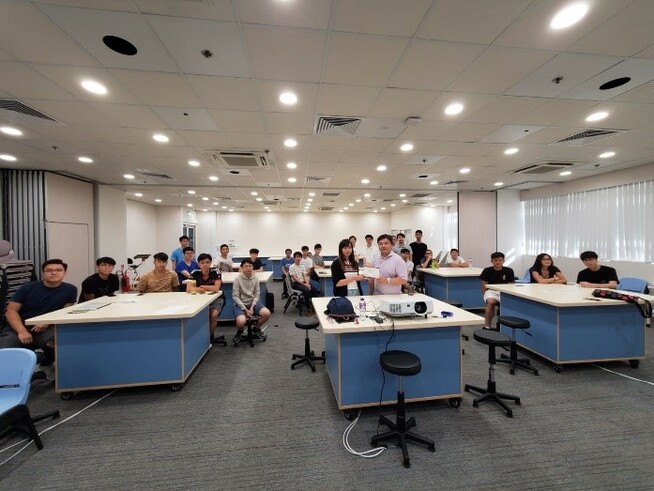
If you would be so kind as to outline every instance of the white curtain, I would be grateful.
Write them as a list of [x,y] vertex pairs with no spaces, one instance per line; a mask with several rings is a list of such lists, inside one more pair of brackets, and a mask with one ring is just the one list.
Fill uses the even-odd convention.
[[525,217],[526,249],[527,254],[535,255],[544,252],[557,256],[568,257],[578,257],[581,251],[594,250],[602,259],[647,262],[654,262],[654,181],[647,181],[609,188],[576,193],[560,196],[524,201]]

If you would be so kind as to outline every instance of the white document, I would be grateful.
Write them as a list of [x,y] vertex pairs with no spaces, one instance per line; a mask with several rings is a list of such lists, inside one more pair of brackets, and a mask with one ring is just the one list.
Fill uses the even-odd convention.
[[378,268],[370,267],[365,267],[361,269],[360,268],[360,273],[366,277],[369,278],[379,278],[380,276],[380,271]]

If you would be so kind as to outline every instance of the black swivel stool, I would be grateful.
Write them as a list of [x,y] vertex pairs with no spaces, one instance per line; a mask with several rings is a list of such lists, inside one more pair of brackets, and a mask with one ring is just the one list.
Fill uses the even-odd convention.
[[513,400],[517,405],[521,404],[519,396],[502,393],[496,391],[496,383],[494,377],[494,366],[496,363],[495,347],[508,347],[511,343],[511,339],[506,335],[494,330],[481,329],[474,332],[473,335],[474,339],[481,343],[489,346],[489,376],[486,389],[466,384],[464,389],[468,392],[473,391],[483,395],[473,400],[473,407],[478,407],[479,403],[489,400],[494,402],[506,412],[507,417],[513,417],[512,410],[502,400]]
[[323,350],[322,356],[316,356],[310,347],[309,330],[318,330],[319,325],[319,321],[317,318],[309,317],[298,317],[295,321],[295,326],[299,329],[305,330],[305,345],[304,354],[293,354],[292,359],[297,361],[293,362],[291,366],[292,371],[298,365],[306,363],[310,366],[312,372],[316,372],[314,361],[321,361],[325,362],[325,354]]
[[261,330],[255,331],[254,329],[260,317],[254,315],[247,319],[245,329],[246,333],[237,338],[235,337],[233,341],[234,346],[238,346],[242,342],[247,342],[252,348],[254,345],[254,340],[258,340],[265,341],[267,338],[266,334]]
[[510,367],[510,374],[514,375],[516,367],[530,371],[537,376],[539,375],[538,370],[530,365],[530,360],[526,358],[518,358],[517,355],[516,330],[519,329],[524,330],[525,334],[532,335],[526,330],[530,328],[530,324],[528,320],[522,318],[510,316],[500,316],[498,320],[500,325],[503,325],[512,329],[512,332],[510,348],[510,355],[501,354],[500,359],[496,361],[499,363],[508,363]]
[[380,365],[386,372],[399,376],[399,384],[395,423],[380,414],[379,423],[387,426],[392,430],[372,437],[371,441],[372,447],[377,447],[379,442],[390,441],[396,441],[402,450],[404,467],[409,468],[410,463],[407,446],[407,440],[426,445],[431,452],[435,452],[435,445],[433,441],[409,431],[412,427],[416,426],[416,420],[412,417],[406,422],[404,394],[402,381],[404,376],[412,376],[418,374],[421,370],[421,362],[419,357],[412,353],[399,350],[384,351],[380,356]]

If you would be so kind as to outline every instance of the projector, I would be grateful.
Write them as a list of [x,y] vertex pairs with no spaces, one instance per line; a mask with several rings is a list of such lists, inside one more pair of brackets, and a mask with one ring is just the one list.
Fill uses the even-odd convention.
[[379,311],[389,316],[403,316],[426,315],[433,312],[433,304],[431,300],[418,299],[414,299],[403,297],[399,297],[396,299],[379,299]]

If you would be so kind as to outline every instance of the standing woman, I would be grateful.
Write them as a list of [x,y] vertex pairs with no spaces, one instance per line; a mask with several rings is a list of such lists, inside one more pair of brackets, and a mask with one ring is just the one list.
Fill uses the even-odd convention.
[[536,258],[534,264],[530,269],[530,283],[553,284],[566,284],[567,280],[560,270],[554,265],[551,256],[545,253],[541,253]]
[[358,285],[358,281],[366,280],[364,276],[359,275],[358,264],[355,257],[352,245],[349,239],[344,239],[340,241],[338,248],[339,254],[337,259],[332,262],[331,268],[334,296],[348,296],[348,290],[356,290],[358,295],[362,293]]

